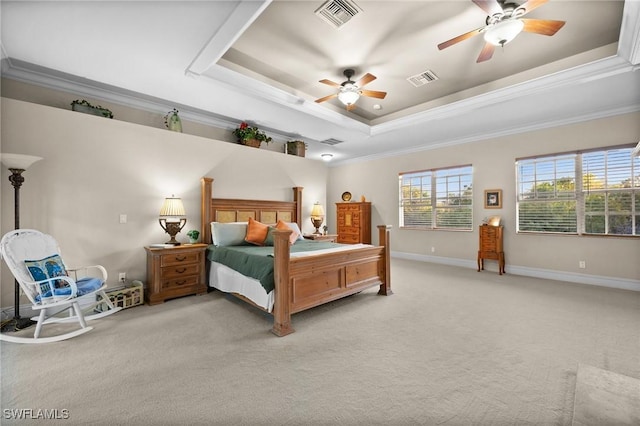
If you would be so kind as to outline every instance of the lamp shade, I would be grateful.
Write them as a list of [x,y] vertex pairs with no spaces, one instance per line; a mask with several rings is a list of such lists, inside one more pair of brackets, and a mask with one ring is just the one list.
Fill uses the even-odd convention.
[[343,104],[348,105],[352,105],[358,100],[360,96],[358,87],[351,84],[347,84],[340,89],[340,93],[338,94],[338,98]]
[[164,202],[160,211],[160,217],[173,217],[178,218],[187,216],[181,199],[173,197],[166,198]]
[[499,22],[492,26],[484,33],[484,40],[496,46],[503,46],[514,39],[524,28],[524,23],[518,19],[510,19],[500,22]]
[[316,202],[313,207],[311,213],[311,217],[314,218],[324,218],[324,210],[322,205],[318,202]]
[[25,170],[29,167],[34,163],[42,159],[42,157],[33,156],[29,155],[16,154],[6,153],[0,153],[0,160],[7,168],[14,169],[18,169]]

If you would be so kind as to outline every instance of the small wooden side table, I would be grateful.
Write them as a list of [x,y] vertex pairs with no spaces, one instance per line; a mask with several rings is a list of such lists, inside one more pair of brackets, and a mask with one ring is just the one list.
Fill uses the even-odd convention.
[[306,239],[317,241],[323,241],[334,242],[338,239],[338,234],[326,234],[322,235],[318,234],[307,234],[302,236]]
[[499,226],[481,225],[479,228],[479,247],[477,260],[478,264],[478,272],[484,269],[484,259],[498,260],[498,271],[501,276],[505,271],[505,257],[503,249],[503,226]]
[[207,292],[205,270],[206,244],[187,244],[168,248],[145,247],[147,254],[147,277],[148,285],[147,290],[144,294],[146,302],[150,305],[161,303],[168,299],[194,294],[203,294]]

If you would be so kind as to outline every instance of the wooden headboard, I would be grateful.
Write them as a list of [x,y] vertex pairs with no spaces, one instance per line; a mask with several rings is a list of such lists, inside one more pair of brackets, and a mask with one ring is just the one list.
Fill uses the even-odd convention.
[[202,242],[211,244],[211,222],[244,222],[251,218],[267,224],[275,224],[279,219],[288,222],[296,222],[301,230],[302,187],[293,187],[293,201],[246,200],[238,199],[217,199],[212,197],[213,178],[202,177],[201,182],[201,226]]

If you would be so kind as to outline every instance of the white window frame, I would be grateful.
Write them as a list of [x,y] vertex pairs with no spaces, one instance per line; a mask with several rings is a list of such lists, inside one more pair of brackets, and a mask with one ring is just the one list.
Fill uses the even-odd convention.
[[[399,227],[403,229],[473,231],[473,169],[471,165],[458,166],[399,173]],[[405,224],[405,208],[413,201],[413,206],[426,208],[429,213],[423,216],[422,224],[417,223]],[[468,223],[464,221],[461,226],[447,225],[444,213],[454,213],[464,216],[468,214],[469,218]],[[408,187],[409,197],[404,197],[402,191]],[[416,180],[416,185],[406,184],[407,180]],[[448,202],[458,200],[461,204],[450,204]],[[469,180],[470,184],[465,186],[464,182]],[[458,188],[451,191],[451,187]],[[444,192],[438,188],[444,188]]]
[[[517,190],[516,213],[516,232],[521,233],[545,233],[571,235],[632,237],[640,237],[640,158],[631,156],[633,145],[609,147],[577,152],[553,154],[516,160],[516,186]],[[525,205],[533,206],[535,204],[570,202],[575,199],[575,231],[558,231],[526,229],[526,225],[521,220],[521,207]],[[532,186],[524,187],[523,177],[521,173],[524,167],[547,163],[556,165],[558,161],[565,161],[571,158],[574,162],[573,183],[575,188],[571,191],[557,191],[559,181],[567,178],[567,176],[555,176],[551,185],[554,189],[552,196],[550,192],[540,192],[536,189],[542,184],[549,183],[548,179],[534,179],[525,181]],[[621,160],[628,154],[630,186],[620,188],[614,182],[610,187],[608,176],[611,169],[606,161],[610,155],[618,155]],[[604,166],[598,169],[604,182],[602,188],[589,188],[587,175],[594,170],[583,170],[585,159],[589,154],[602,154],[605,159]],[[620,213],[610,210],[608,202],[611,195],[623,193],[630,195],[630,210]],[[611,217],[625,215],[631,216],[631,233],[612,233],[610,227]],[[595,194],[604,196],[604,211],[600,214],[588,212],[586,203],[589,196]],[[604,232],[587,232],[587,216],[603,216]],[[622,169],[627,169],[624,163]],[[560,221],[556,226],[561,227]]]

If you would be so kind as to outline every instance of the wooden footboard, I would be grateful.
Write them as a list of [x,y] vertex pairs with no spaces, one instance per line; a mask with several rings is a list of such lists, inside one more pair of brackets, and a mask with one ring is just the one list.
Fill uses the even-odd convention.
[[[279,336],[284,336],[294,331],[291,325],[291,315],[295,313],[353,294],[374,286],[380,286],[379,295],[391,295],[390,280],[390,255],[389,232],[390,226],[379,225],[379,245],[345,251],[291,259],[289,241],[290,230],[274,232],[274,259],[275,301],[273,311],[274,321],[272,332]],[[212,198],[212,189],[213,179],[205,177],[201,179],[201,224],[202,242],[211,243],[210,223],[214,221],[221,222],[245,221],[250,217],[264,223],[275,223],[279,220],[301,224],[302,198],[302,187],[293,187],[293,201],[245,200]]]
[[353,294],[374,286],[380,286],[378,294],[391,295],[390,279],[389,226],[379,225],[379,246],[375,246],[341,252],[331,253],[308,257],[290,258],[288,237],[291,231],[275,231],[274,263],[275,293],[276,298],[273,311],[274,321],[272,332],[280,337],[295,332],[290,322],[292,314]]

